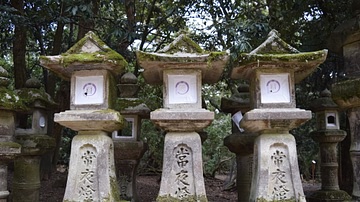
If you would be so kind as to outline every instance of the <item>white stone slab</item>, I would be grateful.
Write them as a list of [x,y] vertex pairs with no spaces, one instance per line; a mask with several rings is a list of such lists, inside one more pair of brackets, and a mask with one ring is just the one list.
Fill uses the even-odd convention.
[[96,131],[80,131],[72,140],[68,179],[65,192],[64,201],[120,201],[118,194],[119,192],[117,185],[114,161],[114,146],[112,140],[106,132]]
[[109,110],[68,110],[64,112],[56,113],[54,116],[54,121],[64,126],[76,131],[101,131],[112,132],[120,129],[123,125],[124,120],[118,111],[107,109]]
[[297,157],[296,144],[294,137],[288,133],[284,133],[282,134],[261,134],[256,140],[254,146],[254,170],[250,197],[250,201],[278,201],[294,199],[300,202],[306,202],[305,198],[299,172]]
[[170,132],[165,135],[164,150],[164,154],[162,178],[158,198],[164,199],[169,197],[174,198],[179,200],[190,201],[191,199],[195,201],[204,201],[206,198],[205,186],[203,176],[202,153],[200,135],[194,132]]

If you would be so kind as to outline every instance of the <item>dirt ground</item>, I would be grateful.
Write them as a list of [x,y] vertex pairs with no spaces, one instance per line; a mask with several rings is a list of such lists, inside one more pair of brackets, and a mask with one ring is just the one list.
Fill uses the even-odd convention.
[[[40,202],[61,202],[63,198],[65,190],[67,174],[66,172],[54,172],[50,180],[42,181],[40,191]],[[207,196],[209,202],[237,202],[237,193],[235,189],[231,191],[223,191],[224,182],[224,177],[219,176],[220,179],[216,178],[205,178],[205,184]],[[158,191],[160,187],[160,176],[141,176],[141,175],[137,177],[137,181],[139,200],[142,202],[150,202],[155,201]],[[307,194],[320,188],[320,183],[303,183],[304,187],[304,192]],[[11,182],[12,174],[13,173],[9,172],[8,183],[8,188],[11,193]]]

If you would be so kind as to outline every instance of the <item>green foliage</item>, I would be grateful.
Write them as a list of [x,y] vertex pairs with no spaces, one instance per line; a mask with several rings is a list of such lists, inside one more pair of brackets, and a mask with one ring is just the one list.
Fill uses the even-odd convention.
[[63,133],[62,137],[61,142],[59,153],[59,164],[65,165],[69,165],[71,147],[71,143],[72,139],[76,134],[76,132],[71,130],[72,129],[64,128],[62,133]]
[[310,132],[317,129],[315,129],[316,122],[315,117],[304,124],[297,128],[289,132],[293,134],[296,140],[297,151],[298,155],[298,162],[301,175],[302,173],[304,177],[304,178],[308,180],[311,179],[311,168],[312,160],[315,160],[316,162],[320,162],[319,150],[319,146],[318,142],[315,142],[310,136]]
[[144,142],[148,144],[148,149],[147,151],[142,158],[139,166],[138,171],[140,173],[149,173],[147,174],[156,173],[160,173],[162,168],[164,141],[165,133],[164,133],[160,130],[156,128],[155,127],[150,120],[144,120],[142,121],[141,130],[141,138]]
[[231,116],[221,113],[217,114],[215,119],[210,126],[205,129],[205,132],[207,132],[207,138],[203,144],[202,151],[203,151],[204,171],[205,175],[214,177],[216,173],[228,171],[231,165],[231,160],[235,155],[229,151],[228,148],[223,145],[223,140],[227,135],[231,134]]

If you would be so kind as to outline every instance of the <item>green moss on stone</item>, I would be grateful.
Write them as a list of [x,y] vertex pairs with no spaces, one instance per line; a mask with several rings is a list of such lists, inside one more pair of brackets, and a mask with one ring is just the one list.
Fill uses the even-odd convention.
[[339,99],[345,100],[352,99],[350,98],[356,97],[360,98],[360,79],[350,79],[352,80],[348,80],[340,82],[335,83],[332,87],[331,93],[332,91],[332,98],[335,100],[341,100]]
[[115,79],[113,75],[114,74],[108,74],[109,85],[108,89],[109,93],[109,98],[108,96],[109,102],[109,108],[114,109],[116,105],[117,93],[117,84]]
[[[96,35],[92,32],[88,32],[85,37],[80,40],[66,52],[67,53],[62,54],[62,62],[66,68],[66,66],[75,62],[86,63],[96,63],[107,62],[116,64],[122,67],[126,66],[128,64],[125,60],[120,54],[113,50],[109,47]],[[99,47],[102,50],[92,53],[81,53],[80,51],[81,49],[88,40],[89,40]]]
[[111,196],[110,198],[114,199],[114,201],[121,201],[120,198],[120,193],[118,184],[116,178],[112,177],[110,178],[111,194],[110,192]]
[[352,198],[347,192],[340,190],[327,190],[329,191],[324,190],[320,190],[315,192],[309,197],[309,201],[320,201],[318,202],[327,201],[348,201],[352,199]]
[[21,145],[15,142],[0,142],[0,148],[13,148],[17,149],[21,148]]
[[55,148],[55,139],[50,137],[46,135],[18,135],[16,136],[15,137],[17,142],[22,145],[23,148],[36,148],[44,150]]
[[294,198],[290,199],[276,200],[267,200],[263,198],[258,198],[257,197],[256,202],[297,202],[296,199],[292,199]]
[[116,100],[115,109],[115,110],[120,111],[124,110],[125,109],[130,107],[134,107],[139,105],[143,103],[141,99],[129,99],[119,98]]
[[4,87],[0,87],[0,109],[11,110],[19,111],[28,110],[28,108],[26,105],[26,104],[23,99],[16,94],[13,90],[8,89]]
[[212,63],[215,61],[221,60],[228,54],[225,52],[210,52],[207,62],[207,66],[210,68],[212,67]]
[[114,51],[112,51],[105,53],[101,51],[97,51],[99,52],[89,53],[70,54],[64,53],[66,54],[62,54],[62,58],[60,62],[64,67],[70,66],[69,65],[77,62],[78,63],[90,64],[91,63],[104,63],[102,62],[112,63],[117,65],[121,67],[126,67],[127,63],[123,57],[119,54]]
[[263,54],[240,54],[240,55],[236,60],[237,62],[238,60],[240,65],[245,65],[262,62],[273,62],[274,64],[277,62],[285,62],[302,63],[304,64],[313,61],[317,61],[323,59],[325,59],[327,53],[323,50],[319,50],[321,51],[310,52],[286,54],[267,54],[269,53]]
[[189,196],[182,199],[180,199],[173,197],[169,195],[167,196],[158,196],[156,200],[158,202],[206,202],[208,201],[206,197],[207,196],[202,195],[198,196]]
[[47,107],[54,107],[58,104],[51,98],[51,96],[41,89],[31,88],[24,88],[16,91],[17,94],[24,103],[28,106],[32,106],[35,102],[35,101],[39,100],[43,102],[44,102]]

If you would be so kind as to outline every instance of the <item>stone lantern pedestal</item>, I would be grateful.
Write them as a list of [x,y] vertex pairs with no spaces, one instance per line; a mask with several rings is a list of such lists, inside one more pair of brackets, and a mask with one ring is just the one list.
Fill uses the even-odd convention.
[[248,54],[241,54],[238,59],[238,65],[234,67],[231,74],[231,78],[250,80],[250,100],[252,110],[248,111],[240,122],[240,127],[249,132],[259,133],[254,145],[254,162],[253,166],[254,170],[249,201],[277,201],[286,200],[305,201],[305,197],[303,191],[298,167],[296,145],[294,137],[288,132],[311,118],[311,112],[296,108],[295,97],[295,83],[299,82],[309,74],[321,63],[325,60],[327,54],[326,50],[305,53],[301,53],[289,45],[279,38],[277,31],[273,30],[269,34],[268,38],[265,42]]
[[249,201],[250,192],[251,190],[252,174],[252,170],[254,147],[254,142],[257,135],[256,133],[248,133],[242,129],[241,130],[234,120],[239,120],[235,117],[241,115],[249,110],[250,104],[249,85],[240,85],[237,93],[233,94],[230,98],[221,98],[221,107],[222,111],[226,112],[231,114],[233,118],[232,129],[232,133],[224,139],[224,145],[232,152],[236,154],[237,172],[236,184],[237,188],[238,196],[238,201]]
[[211,123],[214,118],[214,113],[202,108],[201,89],[202,83],[214,83],[219,79],[227,61],[228,57],[228,53],[206,53],[195,43],[189,39],[186,35],[182,34],[170,44],[163,49],[156,53],[151,53],[137,52],[137,58],[140,65],[144,70],[143,75],[147,83],[152,84],[163,84],[163,96],[164,100],[163,107],[150,113],[150,119],[159,127],[166,131],[164,146],[164,153],[162,175],[160,189],[157,201],[207,201],[203,176],[202,160],[201,139],[198,132],[200,132]]
[[21,145],[15,142],[14,141],[15,127],[15,123],[14,114],[16,110],[23,110],[26,108],[22,100],[11,90],[7,88],[11,81],[8,78],[8,73],[5,69],[0,66],[0,202],[7,202],[8,197],[10,193],[9,193],[7,185],[8,170],[8,163],[12,162],[16,156],[21,153]]
[[70,110],[63,112],[54,115],[54,121],[79,133],[72,139],[68,178],[65,192],[64,201],[119,201],[119,191],[116,178],[114,160],[114,145],[109,133],[121,129],[124,123],[123,118],[118,111],[114,110],[116,99],[116,85],[114,77],[122,72],[126,63],[122,56],[117,53],[104,44],[94,33],[90,32],[86,34],[87,35],[65,53],[65,54],[57,56],[42,56],[40,61],[43,66],[53,71],[65,79],[71,79],[71,91]]
[[51,98],[51,97],[42,90],[40,90],[41,85],[39,81],[33,78],[26,81],[25,88],[18,90],[17,92],[20,98],[24,100],[29,109],[29,110],[17,113],[17,117],[18,123],[20,118],[24,118],[25,122],[31,121],[30,127],[17,125],[15,132],[15,141],[21,145],[21,155],[15,158],[14,165],[13,192],[13,201],[24,202],[26,201],[33,202],[39,201],[40,177],[40,164],[41,156],[55,148],[55,140],[47,135],[48,118],[47,117],[47,110],[55,106],[56,104]]
[[[331,90],[333,99],[342,109],[346,111],[349,122],[350,134],[351,139],[350,148],[350,157],[352,165],[352,175],[347,171],[342,173],[346,183],[342,183],[347,187],[352,188],[352,197],[356,200],[360,200],[360,134],[358,129],[360,126],[359,120],[360,116],[360,73],[359,69],[360,43],[360,5],[359,1],[354,0],[352,4],[353,14],[353,18],[344,22],[334,30],[330,38],[329,49],[343,56],[344,58],[344,65],[343,72],[347,80],[338,82],[333,85]],[[352,180],[352,185],[349,186]]]
[[118,98],[116,108],[122,114],[126,121],[125,126],[120,130],[113,133],[114,148],[115,154],[115,162],[120,189],[120,196],[121,200],[132,201],[139,202],[136,183],[137,168],[142,157],[148,148],[148,145],[140,139],[141,130],[141,119],[149,118],[150,110],[140,99],[136,98],[139,87],[137,84],[137,78],[131,73],[125,73],[120,80],[120,84],[117,85],[120,92],[120,98]]

